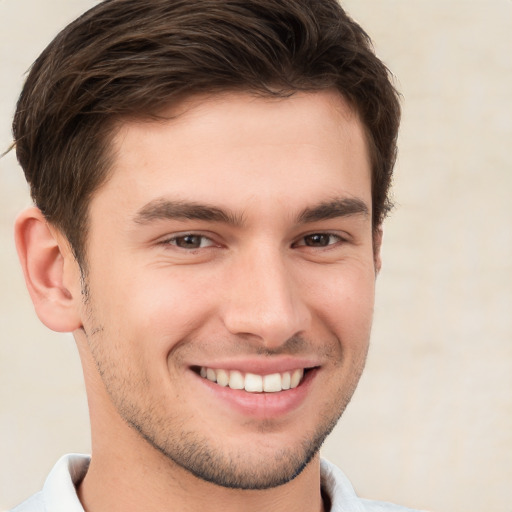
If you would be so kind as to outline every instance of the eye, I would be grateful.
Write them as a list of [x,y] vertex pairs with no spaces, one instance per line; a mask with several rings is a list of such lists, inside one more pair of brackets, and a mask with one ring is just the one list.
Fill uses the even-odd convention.
[[172,245],[184,249],[198,249],[213,246],[214,242],[210,239],[203,235],[191,234],[190,233],[172,237],[164,242],[167,244]]
[[335,244],[343,240],[341,237],[337,235],[326,233],[312,233],[314,234],[307,235],[300,239],[294,246],[319,247],[327,247]]

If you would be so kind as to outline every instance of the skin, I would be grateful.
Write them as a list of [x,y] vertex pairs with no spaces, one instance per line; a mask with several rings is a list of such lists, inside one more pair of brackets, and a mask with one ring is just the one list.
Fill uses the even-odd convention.
[[[258,98],[241,92],[191,99],[168,112],[176,117],[166,122],[123,121],[113,141],[115,157],[110,178],[91,200],[85,283],[64,236],[46,223],[37,209],[26,210],[17,221],[17,245],[31,295],[40,319],[53,330],[74,332],[84,368],[91,418],[93,459],[78,493],[86,511],[174,510],[178,511],[221,510],[322,510],[318,448],[343,411],[358,382],[367,353],[373,310],[375,277],[379,267],[380,236],[372,234],[370,164],[361,122],[337,92],[326,92],[298,93],[287,99]],[[198,375],[200,367],[251,369],[263,374],[295,367],[310,367],[309,377],[293,392],[250,394],[248,405]]]

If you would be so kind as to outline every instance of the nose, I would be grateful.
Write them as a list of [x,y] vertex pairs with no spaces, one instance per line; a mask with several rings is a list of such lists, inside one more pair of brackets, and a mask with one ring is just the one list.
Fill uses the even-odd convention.
[[253,252],[247,257],[241,257],[230,269],[226,284],[227,299],[224,303],[222,313],[224,325],[230,333],[253,338],[268,349],[276,349],[294,336],[307,331],[310,321],[310,311],[301,292],[300,276],[295,275],[291,267],[279,250],[261,249]]

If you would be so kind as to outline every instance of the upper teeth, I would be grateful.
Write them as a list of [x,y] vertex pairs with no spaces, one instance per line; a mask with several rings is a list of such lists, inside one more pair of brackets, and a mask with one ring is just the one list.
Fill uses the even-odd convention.
[[221,369],[214,369],[205,367],[201,367],[200,372],[201,376],[224,387],[228,386],[232,389],[242,390],[243,389],[248,392],[277,392],[297,387],[303,378],[304,373],[304,369],[297,369],[293,371],[263,375],[259,375],[251,373],[245,373],[235,370],[230,371]]

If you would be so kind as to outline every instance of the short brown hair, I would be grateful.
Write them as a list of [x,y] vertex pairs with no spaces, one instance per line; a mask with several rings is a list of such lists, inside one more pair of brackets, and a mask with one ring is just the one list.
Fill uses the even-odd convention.
[[91,9],[60,32],[35,62],[31,69],[18,102],[13,128],[17,156],[31,188],[32,197],[47,219],[66,235],[79,263],[84,265],[88,206],[91,196],[106,179],[110,166],[109,141],[117,121],[134,116],[151,117],[173,102],[191,94],[241,89],[271,96],[287,96],[297,91],[311,91],[335,88],[348,100],[360,117],[366,130],[372,165],[373,226],[378,228],[390,208],[389,189],[396,152],[396,141],[400,115],[398,96],[386,67],[375,55],[369,38],[362,28],[347,16],[336,0],[106,0]]

